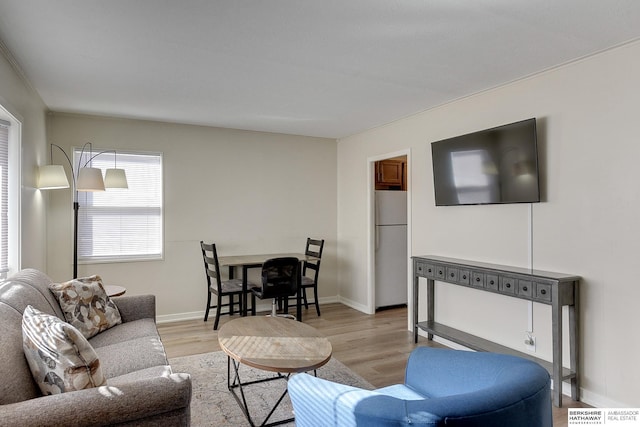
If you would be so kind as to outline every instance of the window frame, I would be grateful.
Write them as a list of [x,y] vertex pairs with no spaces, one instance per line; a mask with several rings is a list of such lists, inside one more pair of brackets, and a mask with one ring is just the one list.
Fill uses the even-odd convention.
[[0,120],[8,125],[8,149],[7,164],[8,168],[7,185],[7,228],[6,232],[7,244],[7,265],[5,270],[0,269],[0,281],[21,270],[21,199],[22,177],[22,122],[1,104],[4,100],[0,99]]
[[[164,160],[162,152],[154,152],[134,150],[119,150],[99,148],[92,148],[91,153],[93,154],[88,154],[85,148],[85,160],[94,155],[93,163],[100,162],[101,153],[113,155],[115,150],[116,162],[119,156],[129,155],[130,156],[148,156],[157,157],[159,161],[159,174],[158,178],[159,192],[159,237],[159,253],[148,253],[137,255],[116,255],[112,254],[108,255],[82,255],[80,241],[78,245],[78,264],[122,263],[129,262],[157,261],[164,259],[164,174]],[[89,192],[78,192],[79,213],[78,228],[78,234],[80,239],[81,231],[83,210],[86,210],[87,204],[87,200],[91,200],[93,193]],[[78,167],[78,161],[82,148],[74,146],[72,149],[72,160],[74,165],[74,169]],[[119,162],[115,164],[119,168],[126,168]],[[114,208],[126,210],[126,206],[121,206]],[[138,206],[131,209],[140,209]],[[106,167],[114,167],[112,164]],[[103,176],[105,167],[103,167]],[[106,193],[110,191],[107,188]]]

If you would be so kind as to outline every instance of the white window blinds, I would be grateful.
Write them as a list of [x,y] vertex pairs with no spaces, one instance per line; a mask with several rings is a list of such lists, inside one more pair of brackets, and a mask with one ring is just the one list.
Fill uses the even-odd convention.
[[[153,259],[162,258],[163,225],[162,212],[163,208],[162,183],[162,156],[158,154],[117,152],[100,154],[91,161],[91,166],[104,170],[115,167],[125,169],[129,189],[108,189],[103,192],[78,192],[78,201],[80,205],[78,221],[78,260],[83,261],[115,261]],[[74,165],[78,164],[80,149],[74,149]],[[90,156],[85,152],[82,166]]]
[[9,123],[2,120],[0,120],[0,201],[0,277],[5,277],[9,269],[8,261],[9,245],[8,220],[9,186],[8,188],[9,172]]

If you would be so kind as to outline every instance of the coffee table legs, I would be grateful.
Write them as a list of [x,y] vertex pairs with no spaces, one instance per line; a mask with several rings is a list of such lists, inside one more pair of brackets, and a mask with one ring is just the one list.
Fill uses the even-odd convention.
[[[227,371],[227,385],[229,390],[235,398],[248,421],[251,427],[255,427],[256,425],[251,418],[245,396],[243,387],[253,384],[282,379],[284,379],[286,382],[291,374],[283,375],[279,372],[277,376],[242,383],[239,374],[239,369],[240,363],[228,356]],[[262,427],[266,427],[279,425],[293,421],[294,417],[270,423],[268,423],[269,420],[278,406],[287,394],[287,390],[286,388],[262,423],[259,425]],[[237,388],[239,391],[239,396],[236,390]]]

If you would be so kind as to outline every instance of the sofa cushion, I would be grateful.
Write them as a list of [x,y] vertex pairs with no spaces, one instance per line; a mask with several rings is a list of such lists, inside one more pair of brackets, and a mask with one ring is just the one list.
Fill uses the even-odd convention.
[[167,358],[160,338],[157,336],[142,337],[96,348],[95,349],[101,362],[102,368],[105,375],[108,379],[150,367],[168,365]]
[[97,354],[83,335],[71,325],[62,321],[58,318],[39,311],[28,305],[24,312],[22,325],[24,353],[31,369],[32,374],[43,394],[56,394],[100,386],[106,384],[106,379],[103,374]]
[[155,323],[153,319],[141,319],[129,322],[125,322],[114,328],[109,329],[89,339],[90,343],[94,349],[114,344],[139,338],[147,337],[158,338],[158,334]]
[[110,387],[118,387],[122,385],[142,380],[152,379],[159,377],[170,377],[173,373],[171,367],[168,365],[159,365],[135,371],[115,377],[109,378],[108,382]]
[[86,338],[90,338],[105,330],[122,323],[121,317],[117,307],[106,294],[100,276],[95,275],[88,277],[75,279],[62,283],[53,283],[48,286],[56,297],[67,321],[78,329]]

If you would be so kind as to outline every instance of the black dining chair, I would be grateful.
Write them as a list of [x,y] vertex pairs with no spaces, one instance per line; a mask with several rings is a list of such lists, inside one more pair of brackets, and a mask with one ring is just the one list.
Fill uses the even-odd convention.
[[252,288],[252,293],[260,299],[272,299],[272,307],[271,316],[276,316],[287,317],[295,319],[294,316],[287,314],[277,315],[277,301],[282,298],[287,301],[289,297],[294,296],[298,290],[298,286],[300,266],[300,261],[294,257],[281,257],[279,258],[273,258],[265,261],[262,267],[262,288]]
[[[222,280],[220,274],[216,245],[213,243],[209,244],[202,241],[200,243],[204,262],[208,291],[208,296],[204,319],[205,323],[208,319],[210,308],[215,308],[216,312],[213,330],[217,330],[221,314],[233,315],[234,311],[235,297],[238,296],[238,314],[243,312],[242,302],[243,286],[243,279],[236,279]],[[255,315],[255,295],[251,293],[252,314]],[[247,293],[250,293],[255,284],[247,282]],[[216,296],[216,304],[212,306],[212,294]],[[225,303],[222,302],[222,297],[227,297],[229,302]],[[221,311],[221,307],[229,307],[225,313]]]
[[[308,309],[309,305],[307,297],[307,289],[313,289],[314,299],[317,315],[320,316],[320,310],[318,298],[318,281],[320,266],[320,259],[322,255],[324,243],[324,239],[317,239],[307,238],[305,251],[305,255],[312,256],[319,259],[316,261],[309,261],[305,260],[303,263],[301,283],[300,289],[301,287],[302,298],[306,309]],[[308,271],[311,276],[308,276]]]

